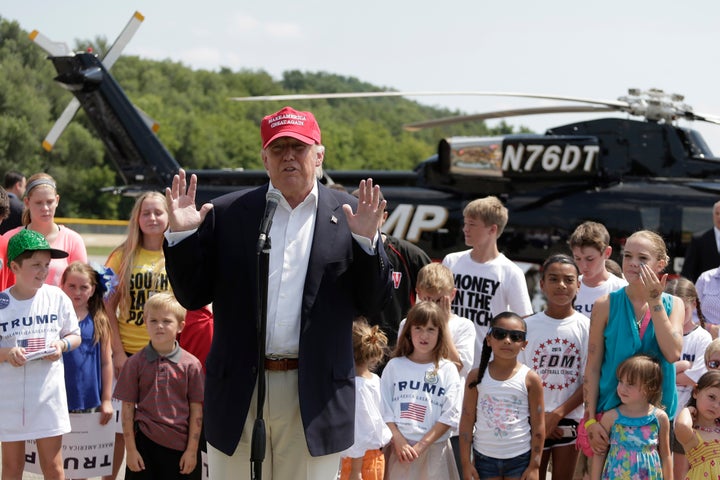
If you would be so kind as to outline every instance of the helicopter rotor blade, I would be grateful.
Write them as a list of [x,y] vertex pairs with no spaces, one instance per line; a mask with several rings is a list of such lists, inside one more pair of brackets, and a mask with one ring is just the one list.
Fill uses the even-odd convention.
[[606,106],[549,106],[547,107],[537,107],[518,109],[496,111],[476,114],[448,117],[408,124],[403,127],[406,131],[418,131],[422,129],[455,124],[489,119],[531,115],[559,113],[592,113],[614,111],[619,109]]
[[629,107],[628,103],[623,101],[603,100],[563,96],[539,94],[531,94],[516,92],[459,91],[455,92],[439,91],[410,91],[406,92],[386,91],[379,92],[359,92],[337,93],[273,95],[242,97],[229,97],[233,101],[247,102],[262,101],[276,101],[322,99],[367,98],[377,97],[420,96],[496,96],[529,98],[575,102],[609,106],[619,109]]
[[[103,64],[108,71],[120,56],[122,51],[136,33],[144,18],[140,12],[136,11],[103,57]],[[80,103],[74,96],[56,121],[42,142],[43,148],[48,152],[52,150],[57,140],[72,120],[80,107]],[[66,44],[52,41],[35,29],[29,36],[32,40],[52,56],[68,56],[73,54]],[[157,123],[143,112],[143,120],[157,133]]]

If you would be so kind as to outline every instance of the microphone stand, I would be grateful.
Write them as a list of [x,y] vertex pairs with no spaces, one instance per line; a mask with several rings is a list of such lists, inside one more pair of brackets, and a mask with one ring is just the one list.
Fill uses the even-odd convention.
[[262,480],[262,465],[266,452],[266,428],[263,416],[263,410],[266,394],[265,357],[266,343],[267,309],[269,263],[269,255],[271,247],[271,242],[269,236],[265,240],[262,248],[258,249],[257,260],[257,285],[258,289],[257,302],[257,340],[258,350],[257,383],[257,402],[256,417],[253,427],[251,443],[251,480]]

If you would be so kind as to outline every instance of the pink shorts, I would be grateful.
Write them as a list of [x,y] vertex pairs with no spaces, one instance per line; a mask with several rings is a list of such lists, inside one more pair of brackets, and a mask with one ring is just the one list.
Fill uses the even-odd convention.
[[[577,449],[583,452],[583,454],[589,458],[593,456],[593,452],[587,431],[585,428],[585,422],[588,420],[583,416],[583,420],[579,423],[578,428],[576,444],[576,449]],[[603,412],[595,414],[595,420],[600,421],[603,415]]]

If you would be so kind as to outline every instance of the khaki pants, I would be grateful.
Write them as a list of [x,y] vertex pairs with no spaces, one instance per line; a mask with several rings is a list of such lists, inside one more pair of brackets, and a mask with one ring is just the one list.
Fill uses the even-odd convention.
[[[334,480],[337,476],[341,457],[340,453],[313,458],[308,451],[300,414],[298,394],[298,370],[266,372],[267,391],[263,417],[265,421],[267,438],[265,459],[262,465],[262,480],[296,480]],[[228,456],[214,448],[208,442],[208,473],[211,480],[233,480],[250,478],[250,449],[252,432],[257,408],[257,390],[252,397],[251,405],[240,442],[232,456]]]

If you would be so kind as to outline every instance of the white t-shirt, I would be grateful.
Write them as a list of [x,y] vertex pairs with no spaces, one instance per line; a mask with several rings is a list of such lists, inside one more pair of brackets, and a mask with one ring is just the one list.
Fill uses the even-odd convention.
[[371,379],[360,376],[355,376],[356,400],[354,444],[341,455],[344,457],[358,458],[364,456],[366,451],[383,448],[391,440],[392,434],[381,416],[381,405],[380,378],[373,373]]
[[[62,435],[71,431],[66,395],[63,360],[49,361],[41,358],[29,361],[23,367],[15,367],[6,362],[0,364],[3,392],[0,396],[0,441],[17,441]],[[41,350],[68,334],[80,334],[77,318],[71,301],[59,287],[44,284],[31,299],[17,300],[10,293],[10,288],[0,293],[0,348],[23,346],[27,352]]]
[[530,369],[525,365],[521,365],[517,372],[510,378],[506,380],[496,380],[489,374],[489,368],[485,371],[482,380],[477,386],[478,396],[473,447],[480,453],[493,458],[504,459],[513,458],[530,450],[531,444],[531,430],[529,422],[529,400],[526,382],[526,377]]
[[[472,322],[466,318],[460,317],[453,313],[450,317],[448,324],[453,343],[460,357],[463,366],[459,373],[462,380],[466,379],[469,372],[473,367],[475,358],[474,353],[476,334],[475,328]],[[399,325],[398,338],[399,339],[407,319],[403,319]]]
[[[542,380],[545,412],[550,412],[566,402],[573,393],[582,388],[584,371],[587,359],[590,320],[585,316],[575,311],[571,316],[561,320],[549,317],[543,311],[526,319],[527,327],[527,346],[518,354],[518,360],[536,372]],[[564,418],[580,421],[583,415],[582,403]]]
[[452,305],[453,311],[458,315],[469,319],[475,324],[476,336],[475,358],[480,358],[483,340],[487,333],[489,322],[496,315],[505,311],[511,311],[523,317],[533,313],[526,281],[522,270],[501,253],[494,259],[484,263],[475,262],[471,257],[471,250],[448,254],[441,262],[453,272],[457,293]]
[[437,369],[433,363],[422,364],[413,362],[406,357],[395,357],[388,362],[382,374],[381,381],[382,415],[385,422],[394,422],[402,435],[410,442],[418,442],[439,421],[451,428],[434,443],[444,442],[449,438],[451,431],[459,425],[462,397],[460,390],[461,381],[455,365],[447,360],[441,360]]
[[576,310],[589,318],[595,301],[603,295],[608,294],[628,285],[628,282],[624,279],[620,278],[613,274],[610,274],[608,279],[595,287],[590,287],[582,282],[582,276],[580,276],[581,284],[574,303],[574,307]]
[[[712,337],[710,333],[698,325],[694,330],[683,336],[683,343],[681,359],[691,362],[691,367],[683,372],[695,382],[705,373],[707,372],[704,355],[707,347],[712,341]],[[685,407],[690,399],[692,393],[693,387],[682,385],[677,385],[678,401],[678,407],[681,408]]]

